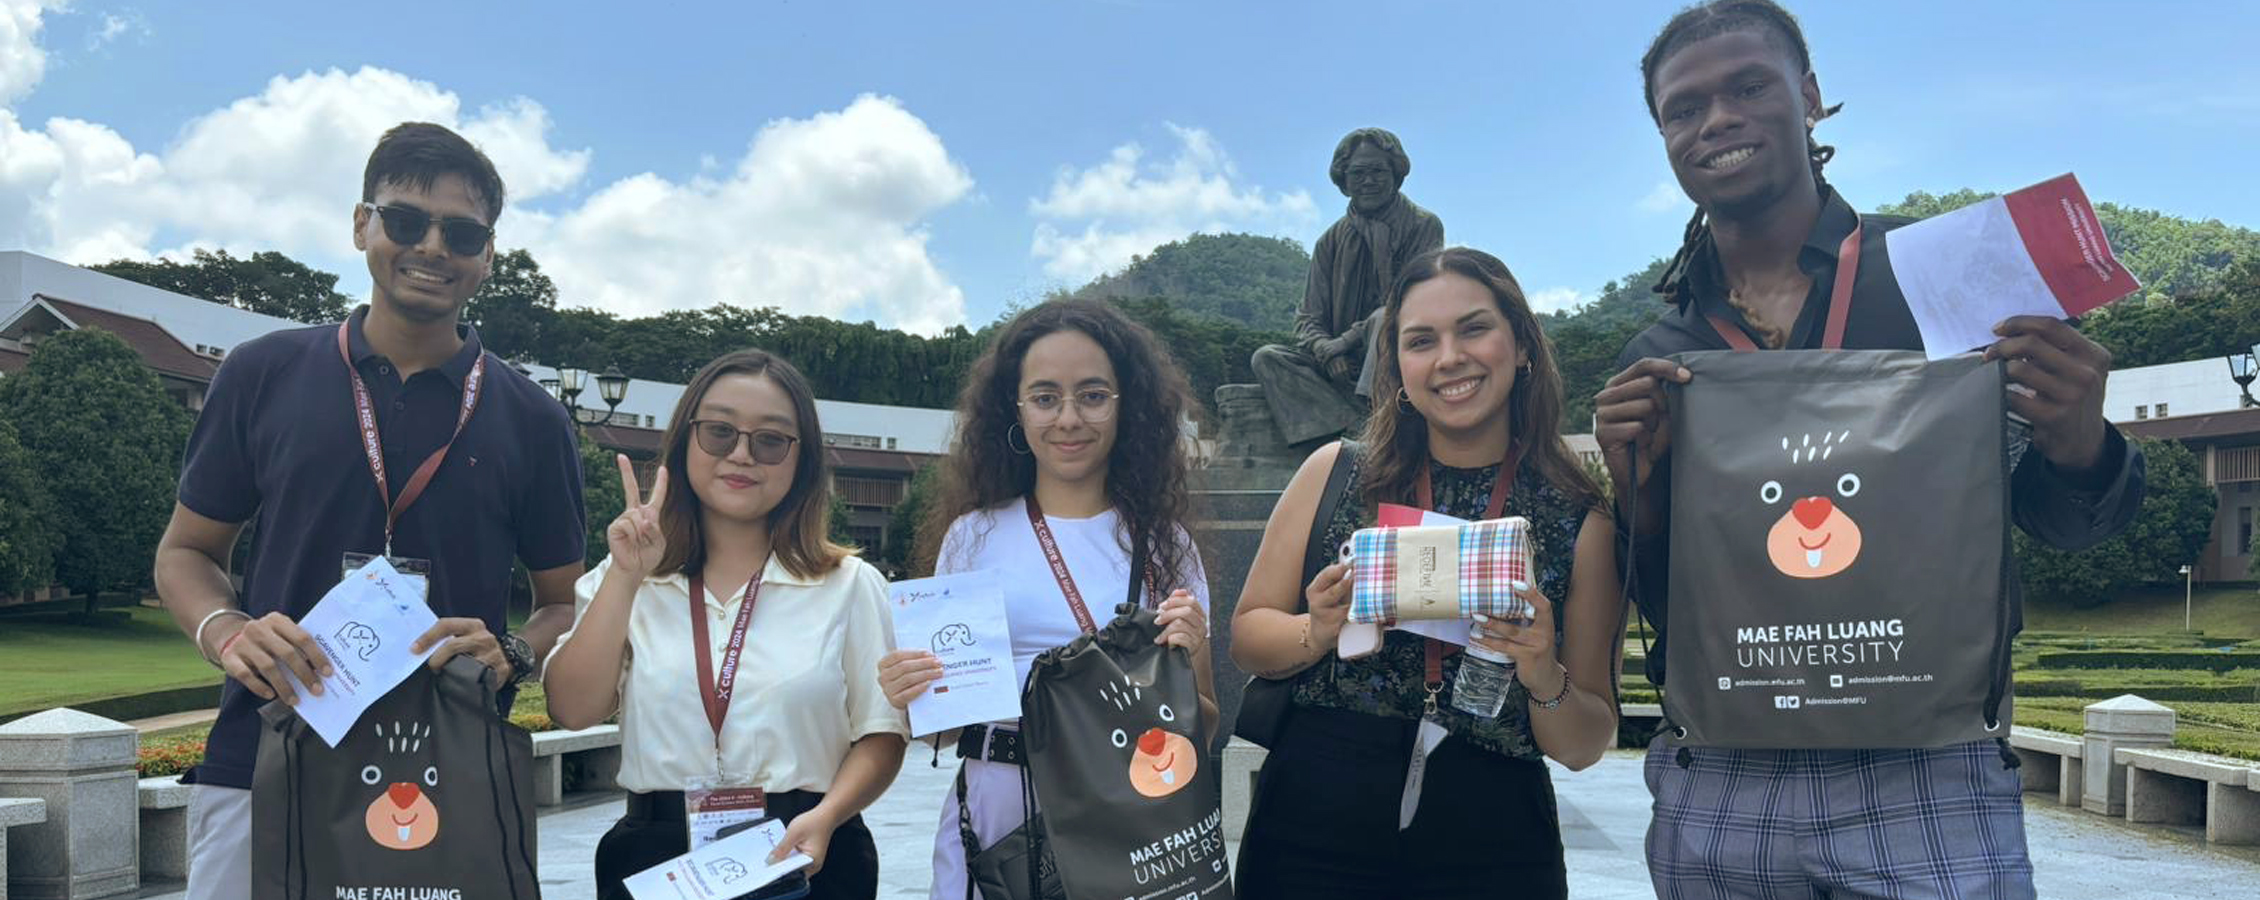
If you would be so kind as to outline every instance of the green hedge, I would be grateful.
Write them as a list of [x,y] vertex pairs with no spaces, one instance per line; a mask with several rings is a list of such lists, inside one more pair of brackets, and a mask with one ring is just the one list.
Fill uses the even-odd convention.
[[2243,651],[2156,650],[2070,650],[2038,653],[2035,664],[2039,668],[2105,669],[2140,668],[2198,670],[2225,672],[2241,668],[2260,668],[2260,652]]

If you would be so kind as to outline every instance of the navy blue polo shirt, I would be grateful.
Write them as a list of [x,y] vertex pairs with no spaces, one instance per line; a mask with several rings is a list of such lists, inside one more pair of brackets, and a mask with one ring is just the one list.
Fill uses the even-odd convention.
[[[429,604],[438,617],[477,617],[502,634],[514,558],[536,572],[582,561],[585,516],[576,432],[562,406],[532,381],[483,349],[473,328],[459,325],[464,347],[448,362],[402,381],[393,365],[370,347],[361,333],[366,306],[349,317],[349,350],[372,398],[384,450],[388,487],[397,495],[422,460],[447,442],[455,429],[464,381],[481,355],[486,359],[481,401],[421,498],[403,512],[394,530],[393,554],[430,560]],[[255,523],[240,604],[255,617],[278,611],[299,619],[340,579],[344,553],[383,553],[386,508],[362,450],[350,380],[336,345],[336,324],[278,331],[238,346],[219,368],[187,446],[178,495],[183,506],[212,520]],[[203,763],[187,781],[249,789],[257,751],[258,697],[229,678]]]

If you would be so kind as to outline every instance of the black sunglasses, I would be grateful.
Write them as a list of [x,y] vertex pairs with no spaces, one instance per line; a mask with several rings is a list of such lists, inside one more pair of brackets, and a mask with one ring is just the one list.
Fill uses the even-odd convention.
[[[430,213],[411,207],[364,203],[360,205],[377,214],[387,237],[396,244],[412,247],[422,243],[435,219]],[[438,220],[443,242],[452,255],[466,257],[477,256],[486,249],[494,234],[493,228],[474,219],[462,217],[449,217]]]
[[743,436],[749,445],[752,458],[759,464],[775,465],[783,462],[798,437],[771,429],[742,430],[729,422],[718,420],[694,420],[688,424],[700,449],[709,455],[718,458],[726,458],[734,452]]

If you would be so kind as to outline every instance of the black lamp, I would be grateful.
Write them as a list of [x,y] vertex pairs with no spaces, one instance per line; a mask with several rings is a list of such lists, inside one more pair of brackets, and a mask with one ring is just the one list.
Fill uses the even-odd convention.
[[2260,376],[2260,345],[2257,345],[2243,353],[2233,353],[2226,357],[2231,373],[2231,377],[2239,386],[2242,393],[2240,404],[2241,408],[2251,408],[2260,405],[2260,401],[2256,401],[2249,386]]

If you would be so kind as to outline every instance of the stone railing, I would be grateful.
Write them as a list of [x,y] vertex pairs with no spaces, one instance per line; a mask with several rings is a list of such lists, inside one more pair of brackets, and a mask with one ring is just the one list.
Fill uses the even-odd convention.
[[[192,789],[173,776],[138,778],[136,771],[140,735],[123,723],[71,709],[53,709],[0,725],[0,900],[77,900],[138,894],[145,883],[178,881],[186,878],[188,865],[187,810]],[[581,790],[611,790],[619,762],[619,726],[604,725],[577,731],[552,731],[533,734],[537,803],[550,807],[564,800],[564,769],[569,758],[582,767]]]

